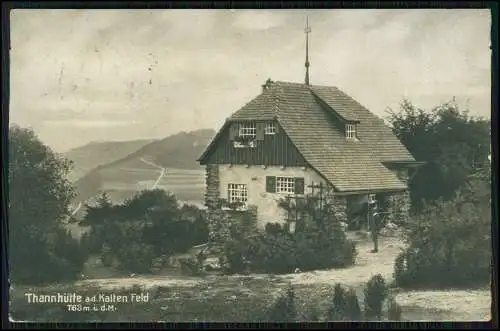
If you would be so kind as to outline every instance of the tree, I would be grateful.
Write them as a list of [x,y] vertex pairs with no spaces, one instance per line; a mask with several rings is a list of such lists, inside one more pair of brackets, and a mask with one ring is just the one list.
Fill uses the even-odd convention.
[[428,111],[415,107],[410,101],[404,99],[398,112],[390,110],[388,119],[396,135],[418,161],[423,161],[427,163],[419,168],[413,177],[410,183],[413,211],[422,210],[424,202],[431,202],[441,198],[446,200],[452,198],[454,193],[478,167],[489,165],[487,157],[490,152],[490,121],[469,116],[467,111],[461,111],[454,102],[445,103]]
[[88,251],[93,254],[100,254],[107,262],[116,261],[121,269],[132,272],[147,272],[152,265],[153,259],[188,250],[195,244],[206,242],[208,234],[202,213],[194,206],[185,206],[181,208],[175,196],[162,190],[145,190],[139,192],[121,204],[113,205],[105,193],[101,194],[96,200],[96,205],[86,207],[88,211],[83,222],[92,226],[90,233],[83,240]]
[[455,192],[454,198],[448,201],[440,201],[427,205],[423,212],[416,216],[413,223],[406,230],[406,236],[408,247],[396,258],[394,278],[400,287],[439,287],[448,288],[454,286],[467,286],[487,283],[490,279],[492,258],[491,225],[491,187],[488,179],[487,182],[482,174],[469,176],[465,184]]
[[66,236],[65,232],[61,230],[63,222],[69,217],[69,206],[75,195],[72,186],[67,177],[71,167],[71,162],[54,152],[40,141],[32,130],[13,126],[9,128],[9,205],[8,212],[9,220],[10,260],[11,276],[15,282],[27,282],[49,280],[57,280],[67,276],[68,270],[73,268],[64,268],[63,264],[71,264],[71,257],[65,256],[60,256],[61,246],[68,243],[68,237],[63,240],[58,236]]

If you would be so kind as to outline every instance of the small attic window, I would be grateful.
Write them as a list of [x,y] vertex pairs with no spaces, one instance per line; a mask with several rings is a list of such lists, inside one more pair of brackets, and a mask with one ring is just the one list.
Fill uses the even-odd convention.
[[241,125],[239,129],[239,136],[242,137],[255,137],[256,135],[256,128],[255,124],[243,124],[245,125]]
[[265,129],[264,131],[266,135],[272,135],[276,134],[276,128],[274,122],[269,122],[267,123],[266,124]]
[[354,123],[349,123],[345,125],[345,135],[346,139],[351,140],[355,140],[357,139],[356,128],[356,124]]

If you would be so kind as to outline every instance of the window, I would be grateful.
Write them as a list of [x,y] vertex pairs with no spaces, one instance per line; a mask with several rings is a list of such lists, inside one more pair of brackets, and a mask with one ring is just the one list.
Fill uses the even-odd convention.
[[265,134],[268,135],[272,135],[276,134],[276,128],[274,122],[269,122],[271,123],[267,123],[265,129]]
[[276,193],[291,193],[291,194],[295,193],[295,178],[291,177],[276,177]]
[[237,203],[241,203],[245,205],[246,205],[248,198],[248,196],[247,185],[243,184],[229,184],[228,187],[228,201],[230,204]]
[[256,126],[252,124],[244,124],[246,125],[241,125],[239,129],[239,136],[242,137],[255,137],[256,135]]
[[271,193],[281,193],[296,194],[300,194],[298,195],[304,194],[304,190],[305,186],[303,177],[284,177],[266,176],[266,192]]
[[347,139],[351,139],[352,140],[356,139],[356,124],[346,124],[345,129],[346,140]]

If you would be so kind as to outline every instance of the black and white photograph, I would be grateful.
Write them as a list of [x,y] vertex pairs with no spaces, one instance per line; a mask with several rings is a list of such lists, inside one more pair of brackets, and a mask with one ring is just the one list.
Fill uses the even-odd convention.
[[8,314],[11,322],[197,322],[266,323],[408,321],[490,321],[492,317],[492,151],[491,14],[489,9],[338,9],[14,9],[10,11],[8,150]]

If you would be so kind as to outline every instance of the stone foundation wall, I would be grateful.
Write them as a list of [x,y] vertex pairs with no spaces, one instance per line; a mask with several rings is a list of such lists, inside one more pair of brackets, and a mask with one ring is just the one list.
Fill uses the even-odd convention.
[[[395,223],[405,222],[408,221],[411,204],[410,193],[408,188],[407,190],[399,192],[395,192],[391,194],[386,197],[388,199],[387,204],[389,213],[388,217],[390,222]],[[396,174],[398,178],[408,186],[409,184],[409,174],[408,169],[404,168],[396,170]]]
[[407,189],[406,191],[396,192],[389,194],[385,196],[385,204],[388,213],[387,216],[389,222],[397,224],[400,223],[405,222],[408,220],[410,208],[410,197],[409,192]]
[[348,219],[347,206],[347,201],[348,201],[347,197],[343,196],[336,196],[334,200],[334,214],[337,220],[338,220],[342,222],[347,223]]
[[220,195],[219,186],[220,182],[219,173],[219,165],[206,165],[206,183],[205,200],[205,204],[209,210],[219,209],[220,200]]

